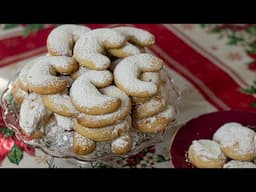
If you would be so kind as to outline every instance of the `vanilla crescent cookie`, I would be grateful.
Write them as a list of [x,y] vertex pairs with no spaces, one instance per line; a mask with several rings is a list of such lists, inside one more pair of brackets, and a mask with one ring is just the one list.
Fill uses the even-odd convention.
[[91,153],[96,149],[96,143],[93,141],[87,138],[76,132],[74,132],[73,140],[73,144],[72,147],[74,152],[78,154],[83,155]]
[[160,85],[160,73],[158,72],[143,72],[142,74],[141,72],[140,79],[140,80],[144,81],[151,82],[157,85],[158,88]]
[[76,80],[78,77],[87,72],[91,70],[87,68],[82,66],[79,66],[79,69],[77,71],[70,75],[70,77],[74,80]]
[[110,65],[111,63],[110,59],[106,56],[104,54],[105,50],[104,49],[114,48],[118,48],[124,45],[124,44],[126,40],[124,36],[112,29],[104,28],[102,29],[96,29],[89,32],[79,38],[74,47],[74,53],[73,57],[78,61],[80,65],[87,67],[90,69],[99,70],[103,70],[107,69]]
[[[75,80],[71,87],[70,92],[70,94],[71,100],[75,107],[81,112],[92,115],[99,115],[103,114],[110,113],[116,110],[120,105],[121,104],[120,99],[102,94],[103,93],[100,93],[96,87],[104,87],[108,85],[112,82],[112,76],[110,72],[108,71],[90,71],[86,73],[85,73]],[[109,82],[108,80],[109,77]]]
[[79,113],[73,105],[71,101],[70,96],[65,93],[60,93],[62,94],[56,94],[42,95],[42,100],[44,104],[48,109],[49,110],[60,115],[62,115],[68,117],[76,117],[78,114]]
[[13,86],[11,90],[11,91],[13,95],[14,101],[19,105],[21,105],[23,101],[25,98],[26,97],[28,96],[28,92],[21,89],[20,88],[17,83],[17,78],[13,84]]
[[94,141],[110,141],[122,135],[123,135],[129,131],[131,123],[130,122],[130,117],[127,117],[127,118],[121,121],[114,124],[99,128],[91,128],[85,127],[81,125],[75,120],[74,125],[74,130],[79,133],[85,137],[90,139]]
[[256,168],[256,165],[253,163],[249,161],[244,161],[234,160],[230,160],[230,161],[224,164],[223,168]]
[[168,105],[165,110],[153,116],[137,120],[133,120],[133,124],[134,128],[146,133],[154,133],[159,131],[164,130],[171,121],[175,120],[175,114],[176,114],[174,106],[170,105]]
[[117,27],[113,28],[114,30],[119,32],[126,37],[127,40],[132,43],[136,45],[143,46],[141,47],[153,45],[155,42],[155,40],[154,35],[149,32],[142,29],[137,28],[133,27],[121,26],[123,27]]
[[158,113],[163,111],[166,107],[168,99],[168,94],[166,88],[166,86],[162,85],[160,87],[159,94],[158,94],[155,96],[154,96],[147,101],[145,102],[134,106],[133,111],[133,116],[136,120],[146,118],[154,115]]
[[148,97],[152,96],[157,93],[157,86],[155,83],[143,81],[138,78],[139,77],[141,72],[156,72],[160,71],[163,65],[163,61],[160,59],[152,55],[148,54],[144,53],[146,54],[141,54],[127,57],[118,63],[114,70],[114,80],[116,85],[130,96],[144,97]]
[[188,150],[188,157],[190,161],[195,167],[200,168],[222,168],[224,164],[227,160],[227,158],[223,152],[221,150],[220,145],[216,142],[211,140],[205,139],[202,139],[198,140],[194,140],[190,146]]
[[22,132],[26,135],[34,139],[38,139],[44,136],[44,127],[46,123],[49,119],[50,114],[51,114],[44,105],[41,99],[41,96],[35,93],[30,93],[24,100],[21,106],[20,113],[20,117],[19,124]]
[[56,70],[58,72],[65,75],[71,74],[78,70],[79,66],[77,62],[72,57],[62,56],[42,56],[44,57],[39,57],[42,63],[43,62],[48,63],[53,66]]
[[158,91],[157,95],[149,97],[139,97],[133,96],[131,97],[132,103],[133,104],[140,104],[144,103],[148,101],[154,97],[157,96],[159,97],[159,93],[162,91],[159,90],[160,84],[160,73],[158,72],[145,72],[140,75],[140,80],[149,82],[153,83],[157,85],[159,91]]
[[77,71],[71,75],[72,79],[76,80],[79,77],[83,74],[87,73],[87,75],[91,80],[94,85],[99,88],[102,88],[108,86],[112,83],[113,79],[113,76],[111,72],[107,70],[98,71],[96,70],[92,70],[82,66],[80,66],[78,71]]
[[128,153],[132,148],[132,140],[130,136],[128,135],[123,135],[123,136],[116,138],[118,139],[113,140],[111,146],[112,152],[116,154],[121,155]]
[[17,83],[18,87],[25,91],[29,91],[29,86],[27,76],[28,78],[28,73],[31,68],[34,64],[34,60],[31,61],[24,65],[25,66],[21,69],[17,78]]
[[34,64],[28,72],[27,77],[28,84],[29,86],[29,90],[30,90],[36,93],[44,95],[47,94],[53,94],[62,92],[65,90],[69,83],[69,81],[66,77],[56,76],[57,72],[65,71],[65,73],[72,73],[73,69],[74,59],[70,58],[71,57],[59,56],[43,56],[34,60]]
[[73,47],[76,41],[84,34],[90,31],[91,30],[87,27],[79,25],[75,25],[65,24],[67,25],[62,25],[57,27],[51,31],[52,32],[48,35],[47,42],[47,47],[48,51],[51,55],[58,56],[72,56],[73,52]]
[[[101,82],[109,82],[103,86],[107,86],[112,83],[113,79],[113,76],[111,72],[107,70],[100,70],[102,71],[88,69],[87,67],[81,66],[80,66],[78,70],[75,73],[71,74],[71,78],[74,80],[75,80],[83,74],[88,72],[93,73],[95,74],[93,76],[96,78],[102,78]],[[99,87],[102,87],[100,84]]]
[[145,30],[133,27],[117,27],[113,29],[119,32],[126,37],[126,38],[128,42],[125,43],[125,45],[119,48],[109,49],[108,52],[112,55],[119,58],[122,58],[138,54],[145,52],[145,51],[143,48],[143,47],[152,45],[155,41],[154,39],[154,35]]
[[223,125],[217,130],[213,136],[213,140],[219,143],[223,152],[230,158],[234,160],[240,160],[249,161],[254,159],[256,155],[255,137],[255,132],[252,130],[238,123],[230,122],[232,123],[227,123]]
[[102,115],[89,115],[82,113],[78,115],[77,119],[78,123],[86,127],[95,128],[97,128],[114,124],[120,120],[123,120],[131,111],[131,105],[130,98],[121,90],[115,86],[110,86],[100,90],[103,94],[111,97],[120,99],[121,100],[121,104],[119,108],[115,111],[114,112]]
[[123,58],[134,55],[139,54],[144,52],[144,50],[128,42],[126,42],[122,47],[118,48],[108,49],[108,52],[112,55],[119,58]]

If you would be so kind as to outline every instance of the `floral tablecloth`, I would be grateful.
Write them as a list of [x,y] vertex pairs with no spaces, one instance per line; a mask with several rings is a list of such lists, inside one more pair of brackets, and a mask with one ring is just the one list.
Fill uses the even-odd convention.
[[[145,29],[153,33],[156,38],[156,43],[148,50],[152,53],[163,59],[168,67],[168,72],[181,92],[181,97],[179,105],[179,113],[178,122],[176,126],[169,130],[163,142],[150,147],[146,148],[136,155],[125,159],[119,159],[114,162],[113,167],[149,167],[168,168],[172,167],[169,152],[170,144],[173,133],[182,125],[191,119],[198,116],[209,112],[233,109],[252,111],[256,111],[256,99],[255,99],[256,87],[256,25],[252,24],[134,24],[130,25]],[[31,59],[38,56],[46,53],[46,38],[55,25],[47,24],[32,24],[28,25],[8,24],[2,24],[0,27],[0,94],[4,90],[9,80],[14,79],[17,73],[22,66]],[[41,151],[25,144],[16,139],[14,133],[6,127],[0,116],[0,163],[2,168],[13,167],[21,168],[58,167],[77,167],[75,163],[67,160],[52,158]],[[116,26],[118,24],[88,24],[89,28],[110,27]],[[85,167],[109,167],[109,165],[97,162],[83,165]]]

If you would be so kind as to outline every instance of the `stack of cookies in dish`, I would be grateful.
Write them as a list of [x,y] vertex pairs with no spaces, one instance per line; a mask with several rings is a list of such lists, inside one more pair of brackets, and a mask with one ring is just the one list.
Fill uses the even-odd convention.
[[133,142],[130,133],[131,129],[137,129],[142,132],[153,133],[166,129],[168,124],[175,119],[175,109],[173,105],[169,104],[168,81],[163,61],[157,57],[145,52],[146,47],[154,44],[154,35],[144,30],[132,27],[101,28],[92,30],[84,26],[76,25],[61,25],[54,29],[48,36],[47,43],[48,52],[46,56],[42,56],[34,59],[23,67],[13,85],[12,92],[15,100],[20,106],[20,127],[22,132],[33,139],[39,139],[51,132],[52,127],[66,131],[73,132],[73,142],[72,147],[74,152],[82,155],[92,153],[97,148],[97,142],[111,142],[112,152],[116,154],[126,154],[133,148]]

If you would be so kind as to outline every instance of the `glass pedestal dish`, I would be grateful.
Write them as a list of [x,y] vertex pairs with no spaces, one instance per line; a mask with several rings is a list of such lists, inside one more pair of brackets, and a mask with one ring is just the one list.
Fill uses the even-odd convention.
[[[3,119],[7,127],[11,129],[15,132],[17,138],[25,143],[37,148],[41,149],[43,152],[52,157],[49,164],[50,167],[55,167],[56,163],[60,167],[95,167],[95,164],[99,163],[103,163],[112,167],[115,167],[113,160],[117,158],[126,158],[132,156],[136,154],[145,148],[162,141],[165,135],[167,129],[172,128],[177,122],[175,120],[169,123],[167,128],[163,131],[156,133],[143,133],[131,127],[130,134],[133,141],[133,145],[132,150],[128,153],[124,155],[117,155],[111,152],[111,142],[97,142],[97,146],[95,151],[93,153],[85,155],[80,155],[73,152],[72,147],[72,132],[52,132],[51,134],[47,134],[44,138],[36,140],[32,140],[26,137],[21,133],[19,123],[19,106],[14,102],[11,90],[14,83],[11,81],[1,96],[1,103],[3,110]],[[177,88],[174,84],[172,79],[169,77],[169,94],[170,100],[175,107],[176,113],[176,120],[178,114],[178,102],[180,97],[180,93]]]

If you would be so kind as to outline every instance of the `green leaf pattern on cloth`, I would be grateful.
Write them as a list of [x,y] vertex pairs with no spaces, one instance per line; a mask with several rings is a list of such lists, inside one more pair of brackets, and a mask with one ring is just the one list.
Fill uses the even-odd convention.
[[10,161],[11,162],[17,165],[19,164],[23,157],[23,152],[18,146],[14,145],[10,152],[8,156],[8,158]]
[[[226,43],[227,45],[234,46],[239,46],[243,47],[248,56],[254,60],[248,64],[248,68],[251,70],[256,72],[256,24],[199,24],[200,27],[204,29],[208,29],[206,30],[211,33],[215,33],[219,34],[219,39],[223,38],[227,38],[228,39]],[[255,83],[248,88],[244,88],[240,90],[246,94],[252,94],[252,95],[256,93],[256,85]],[[256,107],[256,101],[252,103],[251,102],[251,107]]]

